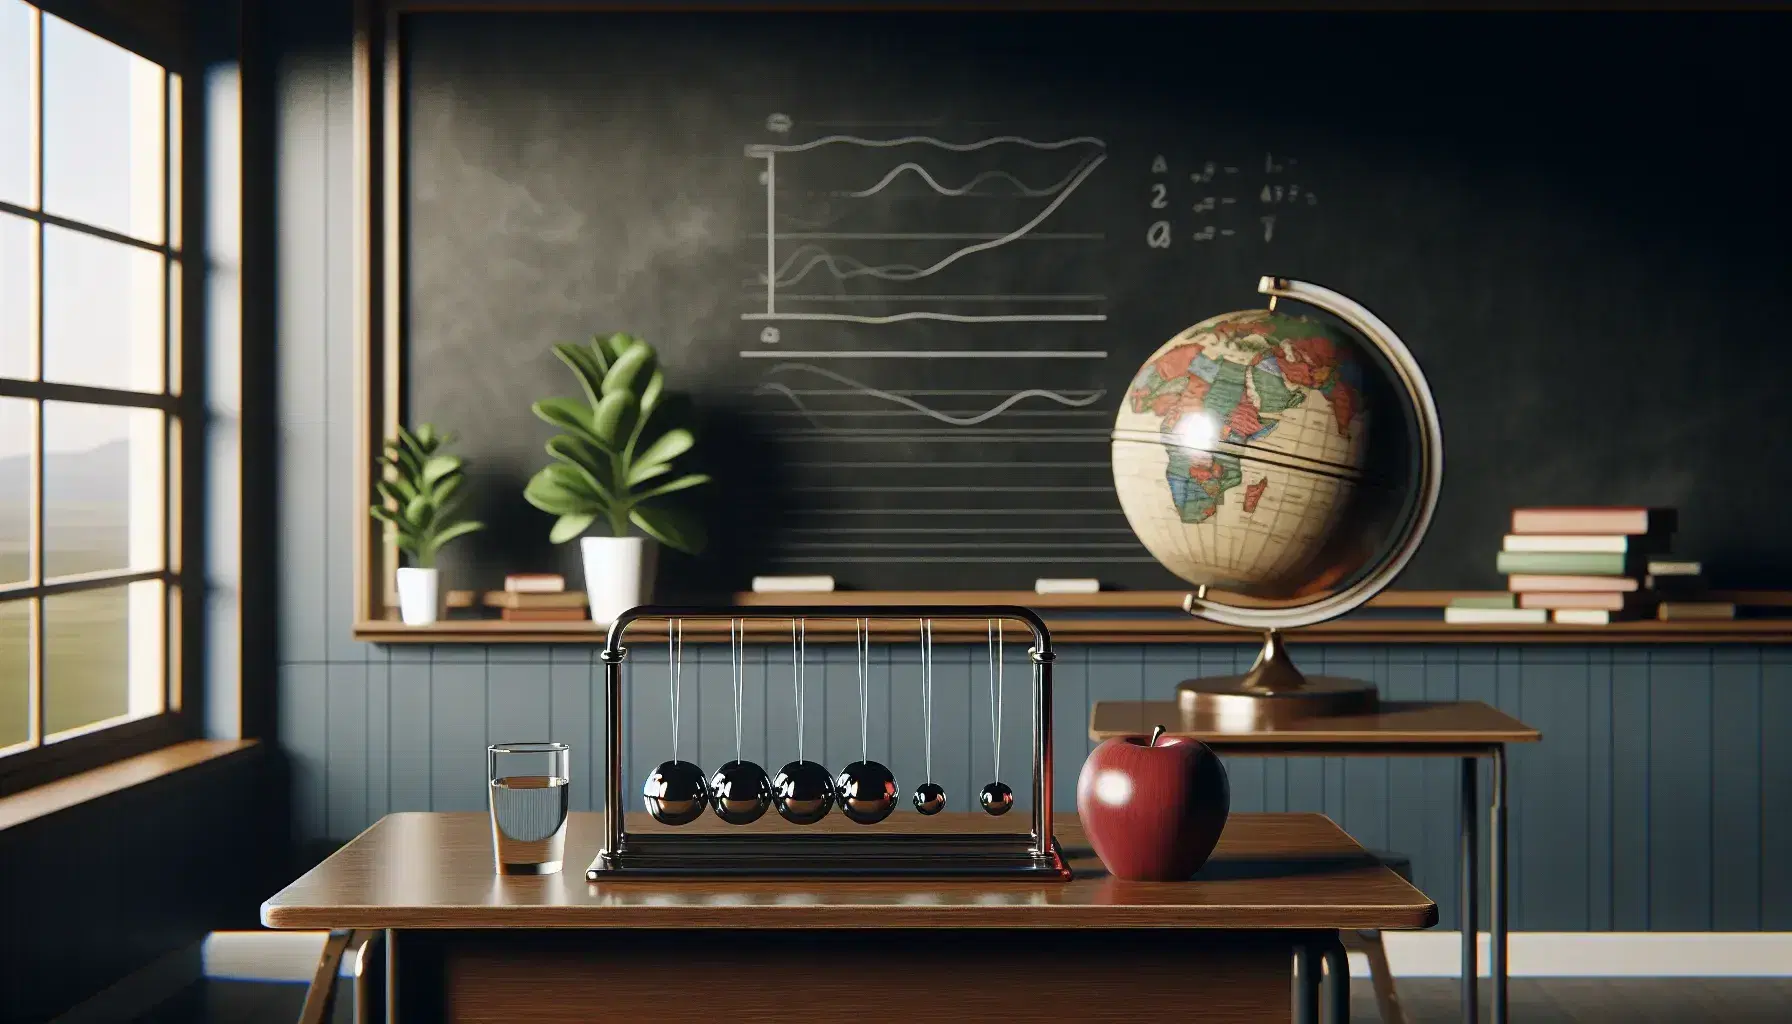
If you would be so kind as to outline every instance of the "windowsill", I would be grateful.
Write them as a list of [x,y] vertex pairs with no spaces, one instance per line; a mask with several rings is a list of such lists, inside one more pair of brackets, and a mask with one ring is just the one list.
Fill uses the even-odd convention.
[[115,762],[9,795],[0,798],[0,832],[97,799],[257,747],[257,740],[189,740]]

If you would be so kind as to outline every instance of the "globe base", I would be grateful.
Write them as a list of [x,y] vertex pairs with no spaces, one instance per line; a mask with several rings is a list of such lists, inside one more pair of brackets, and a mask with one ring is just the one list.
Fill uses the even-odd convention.
[[1222,732],[1251,732],[1282,727],[1313,717],[1375,713],[1379,702],[1377,689],[1372,682],[1333,676],[1306,676],[1295,667],[1284,648],[1279,631],[1271,630],[1265,636],[1264,647],[1251,670],[1242,675],[1186,680],[1176,688],[1180,712]]

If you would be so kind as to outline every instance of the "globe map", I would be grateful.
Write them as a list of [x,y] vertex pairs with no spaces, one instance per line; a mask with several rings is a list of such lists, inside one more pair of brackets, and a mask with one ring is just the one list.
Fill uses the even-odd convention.
[[1331,537],[1364,470],[1370,414],[1363,399],[1363,368],[1354,339],[1318,320],[1265,310],[1246,310],[1213,317],[1187,329],[1158,349],[1134,377],[1115,421],[1112,458],[1116,489],[1129,524],[1152,555],[1183,580],[1278,597],[1313,581],[1301,577]]

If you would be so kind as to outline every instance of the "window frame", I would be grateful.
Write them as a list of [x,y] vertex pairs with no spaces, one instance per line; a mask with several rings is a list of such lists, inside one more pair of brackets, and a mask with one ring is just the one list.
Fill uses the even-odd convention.
[[[0,376],[0,398],[35,400],[29,484],[29,574],[25,582],[0,584],[0,602],[27,606],[30,720],[28,743],[0,749],[0,797],[198,736],[203,715],[199,657],[203,619],[203,540],[198,512],[204,507],[203,300],[203,178],[201,82],[178,54],[152,52],[157,48],[133,45],[131,26],[98,26],[62,10],[56,0],[31,0],[31,109],[27,142],[34,183],[30,206],[0,199],[0,211],[36,223],[32,325],[36,347],[33,379]],[[162,72],[162,230],[159,244],[44,210],[44,20],[52,15],[153,62]],[[162,425],[162,557],[160,569],[117,569],[45,580],[43,465],[45,401],[159,411]],[[162,386],[155,392],[45,381],[45,227],[56,227],[162,256]],[[140,717],[107,720],[65,732],[46,744],[44,734],[45,599],[60,594],[103,589],[127,590],[128,583],[162,582],[162,711]]]

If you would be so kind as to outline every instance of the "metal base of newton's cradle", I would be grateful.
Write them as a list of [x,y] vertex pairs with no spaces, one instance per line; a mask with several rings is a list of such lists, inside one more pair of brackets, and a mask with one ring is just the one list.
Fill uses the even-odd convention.
[[1067,881],[1071,875],[1055,839],[1044,856],[1038,853],[1032,836],[1025,834],[877,834],[753,835],[733,836],[710,834],[683,836],[656,833],[625,835],[618,850],[601,852],[586,871],[588,880],[597,881],[606,875],[665,878],[807,878],[833,876],[865,878],[1024,879]]
[[[603,652],[607,757],[604,774],[605,843],[585,873],[590,881],[622,877],[666,879],[762,878],[957,879],[1068,881],[1072,875],[1052,832],[1052,651],[1049,631],[1037,614],[1020,606],[818,606],[754,607],[749,615],[737,608],[644,606],[626,611],[611,625]],[[1017,621],[1031,629],[1032,808],[1028,831],[950,834],[885,831],[890,822],[853,832],[714,833],[628,833],[623,823],[626,799],[622,789],[623,668],[628,652],[621,642],[630,624],[643,619],[775,620],[801,622],[812,618],[831,621],[947,619]]]

